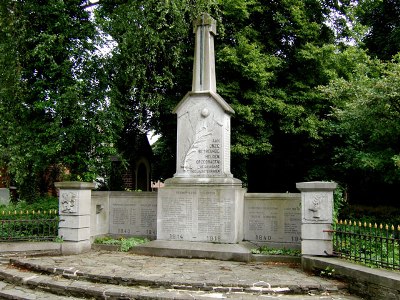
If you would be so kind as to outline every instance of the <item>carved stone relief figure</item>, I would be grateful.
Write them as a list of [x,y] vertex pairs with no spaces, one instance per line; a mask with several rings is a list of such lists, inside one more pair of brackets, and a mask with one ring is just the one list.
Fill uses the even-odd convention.
[[73,192],[63,192],[61,196],[61,204],[62,210],[60,210],[64,213],[76,213],[78,208],[77,207],[77,194]]

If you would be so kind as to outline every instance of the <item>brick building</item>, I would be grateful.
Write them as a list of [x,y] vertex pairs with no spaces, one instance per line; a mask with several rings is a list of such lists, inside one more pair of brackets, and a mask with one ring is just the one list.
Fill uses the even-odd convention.
[[110,190],[130,190],[151,191],[151,170],[152,150],[148,140],[146,134],[138,134],[133,137],[134,141],[131,147],[127,147],[123,154],[125,161],[123,162],[116,158],[113,161],[112,172],[109,185]]

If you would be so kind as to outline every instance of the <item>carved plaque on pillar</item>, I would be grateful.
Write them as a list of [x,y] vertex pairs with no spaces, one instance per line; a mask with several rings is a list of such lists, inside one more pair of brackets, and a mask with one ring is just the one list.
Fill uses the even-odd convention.
[[61,206],[61,212],[64,213],[77,213],[78,211],[78,203],[79,203],[78,199],[78,195],[76,192],[70,191],[63,191],[61,194],[60,200]]
[[332,199],[330,199],[329,193],[325,192],[308,192],[302,194],[303,200],[303,217],[305,221],[309,223],[312,222],[325,222],[323,223],[331,222],[332,218]]

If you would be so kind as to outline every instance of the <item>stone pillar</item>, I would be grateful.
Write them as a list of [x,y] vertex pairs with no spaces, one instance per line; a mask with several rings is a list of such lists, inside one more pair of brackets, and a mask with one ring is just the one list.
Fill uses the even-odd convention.
[[10,192],[8,188],[0,188],[0,205],[8,205],[10,201]]
[[215,60],[214,47],[214,35],[216,35],[216,22],[212,17],[207,14],[203,14],[194,21],[194,26],[193,31],[196,35],[195,52],[194,59],[193,72],[192,91],[207,91],[216,92]]
[[63,255],[77,254],[89,251],[91,249],[90,236],[90,221],[91,199],[91,190],[95,188],[95,183],[83,182],[58,182],[54,184],[59,190],[59,212],[60,216],[59,231],[59,236],[63,238],[63,242],[61,245],[61,251]]
[[332,182],[302,182],[295,185],[301,192],[302,218],[301,234],[302,242],[301,241],[302,255],[315,255],[322,256],[331,255],[333,251],[332,238],[332,232],[331,234],[333,219],[333,192],[338,184]]

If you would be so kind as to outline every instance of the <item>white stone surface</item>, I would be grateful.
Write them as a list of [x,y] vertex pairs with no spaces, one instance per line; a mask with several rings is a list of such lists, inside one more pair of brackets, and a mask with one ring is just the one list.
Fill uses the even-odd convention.
[[60,214],[77,215],[85,215],[90,214],[91,204],[91,190],[86,190],[66,189],[62,189],[59,196],[60,202]]
[[266,194],[256,193],[245,193],[244,212],[244,240],[253,242],[259,244],[274,245],[279,244],[286,247],[293,246],[300,247],[301,237],[301,197],[299,193]]
[[68,228],[75,229],[79,228],[88,227],[90,226],[90,215],[83,215],[77,216],[67,215],[63,215],[60,221],[59,228]]
[[62,255],[74,255],[90,251],[91,249],[91,245],[90,241],[86,240],[87,241],[71,242],[65,242],[61,244],[61,251]]
[[85,215],[90,214],[91,202],[90,203],[91,195],[91,190],[60,190],[59,197],[59,206],[61,215]]
[[303,192],[304,191],[332,191],[336,189],[337,185],[337,183],[333,182],[315,181],[311,181],[313,182],[304,182],[296,183],[296,188]]
[[301,249],[302,255],[312,255],[321,256],[332,255],[333,251],[333,247],[332,242],[331,240],[303,240],[301,245]]
[[216,33],[216,21],[207,14],[203,14],[194,21],[195,45],[195,53],[194,57],[192,91],[186,94],[174,110],[177,115],[177,144],[176,173],[173,177],[207,177],[233,177],[230,171],[230,116],[235,112],[216,91],[214,40]]
[[215,62],[214,43],[214,35],[216,35],[216,21],[207,14],[203,14],[193,22],[193,31],[195,34],[195,48],[193,68],[193,72],[192,91],[201,91],[208,90],[216,92]]
[[106,191],[99,192],[99,191],[92,192],[91,203],[90,227],[91,231],[91,237],[95,237],[101,235],[105,235],[109,233],[109,219],[110,215],[109,204],[109,198],[110,192]]
[[242,241],[243,237],[243,199],[245,190],[242,188],[240,180],[234,179],[230,169],[230,118],[234,111],[216,91],[214,48],[214,36],[216,32],[216,21],[206,14],[202,14],[194,23],[194,30],[196,36],[192,91],[186,94],[174,110],[177,115],[177,143],[176,172],[173,178],[165,180],[165,187],[159,190],[157,204],[157,239],[164,240],[203,242],[234,243]]
[[332,182],[302,182],[295,185],[301,191],[302,211],[302,255],[329,255],[333,253],[332,237],[331,235],[323,230],[330,230],[333,219],[333,192],[337,185],[336,183]]
[[49,251],[53,250],[55,251],[59,251],[61,243],[53,242],[12,242],[8,243],[2,242],[1,244],[0,253],[5,252],[19,252],[40,251]]
[[177,158],[176,173],[173,177],[232,177],[230,170],[230,114],[234,112],[229,106],[219,95],[209,92],[190,92],[182,100],[175,110],[178,118],[177,125]]
[[91,182],[72,181],[64,181],[62,182],[55,182],[55,187],[59,189],[66,189],[85,190],[92,190],[96,187],[95,183]]
[[160,189],[158,199],[157,210],[157,239],[162,240],[193,241],[203,242],[236,243],[242,241],[243,237],[243,203],[244,189],[237,187],[214,187],[189,186],[185,187],[167,187]]
[[332,225],[330,224],[317,224],[303,223],[301,227],[301,238],[304,240],[332,240],[332,233],[328,231],[332,230]]
[[90,246],[91,204],[91,190],[95,187],[94,183],[80,182],[59,182],[54,184],[59,190],[59,203],[60,219],[58,235],[64,239],[68,244],[63,245],[61,250],[64,255],[66,253],[75,254],[90,250]]
[[89,241],[90,243],[90,229],[89,227],[81,228],[61,228],[63,227],[59,228],[59,236],[65,241],[72,242]]

